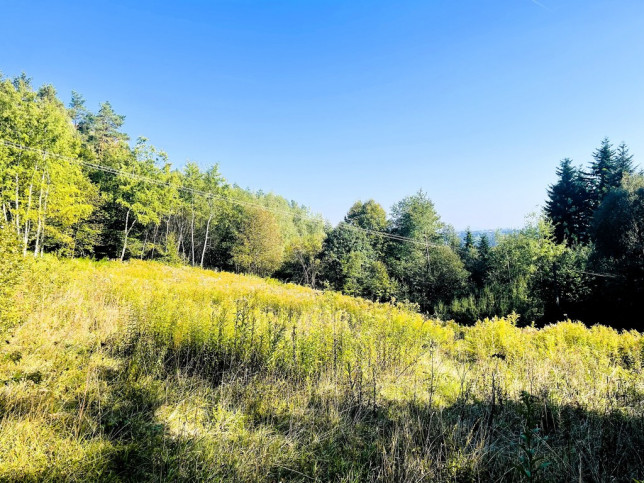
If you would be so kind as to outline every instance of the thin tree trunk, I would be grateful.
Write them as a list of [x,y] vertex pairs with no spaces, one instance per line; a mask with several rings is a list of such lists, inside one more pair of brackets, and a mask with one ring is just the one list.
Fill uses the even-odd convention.
[[213,216],[211,213],[208,220],[205,233],[204,242],[203,248],[201,256],[200,267],[203,268],[204,260],[207,246],[209,231],[209,227]]
[[45,179],[45,171],[43,171],[41,181],[39,197],[38,206],[38,222],[35,240],[34,257],[37,257],[39,250],[39,246],[40,238],[42,227],[42,218],[43,214],[42,210],[43,204],[43,190]]
[[124,232],[124,240],[123,247],[120,259],[120,261],[123,261],[127,247],[128,235],[134,225],[136,221],[136,219],[134,219],[132,223],[133,224],[128,227],[129,221],[130,210],[128,209],[126,216]]
[[146,229],[146,233],[143,246],[141,251],[140,258],[142,261],[144,256],[144,255],[148,237],[149,230]]
[[159,230],[160,222],[159,223],[155,225],[155,229],[153,239],[152,249],[151,254],[151,258],[149,259],[154,259],[154,256],[156,247],[158,231]]
[[191,229],[191,263],[193,267],[195,264],[195,251],[194,232],[195,216],[194,207],[192,208]]
[[44,242],[46,223],[47,210],[48,202],[48,198],[50,190],[50,181],[47,186],[47,189],[45,193],[45,197],[42,218],[42,229],[41,233],[40,252],[40,256],[42,257],[44,253]]
[[27,255],[28,241],[29,234],[30,232],[31,224],[29,220],[27,220],[25,224],[24,230],[23,245],[23,257]]
[[[20,226],[19,203],[19,185],[20,185],[18,172],[16,172],[15,177],[15,218],[16,232],[19,238],[21,234]],[[18,155],[18,165],[20,165],[22,158],[22,150]]]
[[19,218],[20,220],[19,211],[19,178],[17,173],[16,172],[15,181],[15,217],[16,231],[18,236],[20,236],[20,223]]
[[26,256],[27,252],[28,242],[31,225],[29,219],[29,215],[31,208],[33,197],[33,190],[34,178],[38,168],[38,165],[36,164],[32,173],[31,181],[30,181],[26,211],[25,212],[25,228],[23,240],[23,256]]

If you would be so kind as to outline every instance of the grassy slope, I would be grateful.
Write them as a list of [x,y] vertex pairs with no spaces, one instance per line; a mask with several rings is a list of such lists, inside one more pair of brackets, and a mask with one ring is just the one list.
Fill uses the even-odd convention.
[[566,321],[543,329],[517,328],[511,319],[494,319],[469,327],[429,320],[404,309],[255,278],[144,262],[100,263],[49,259],[33,264],[14,301],[19,321],[3,329],[0,368],[0,480],[166,480],[297,481],[433,480],[456,481],[539,478],[549,480],[631,481],[644,476],[644,336]]

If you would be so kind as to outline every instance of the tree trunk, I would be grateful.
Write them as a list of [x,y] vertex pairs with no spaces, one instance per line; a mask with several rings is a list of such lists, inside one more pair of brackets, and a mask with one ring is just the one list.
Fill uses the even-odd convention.
[[[20,227],[19,204],[19,177],[16,171],[15,180],[15,217],[14,215],[15,220],[16,230],[18,237],[20,237]],[[18,164],[20,164],[22,157],[22,151],[18,157]]]
[[191,227],[191,263],[193,267],[195,264],[195,250],[194,233],[195,217],[194,206],[192,210]]
[[152,245],[151,258],[149,258],[153,260],[156,247],[158,231],[159,230],[160,222],[159,223],[155,225],[155,229],[153,237],[153,241]]
[[41,234],[40,251],[40,255],[42,258],[44,251],[44,240],[46,224],[47,209],[48,203],[48,198],[50,190],[50,184],[48,183],[46,192],[45,193],[45,197],[42,218],[42,229]]
[[149,229],[146,229],[146,233],[140,256],[140,259],[143,260],[144,255],[148,237],[149,231]]
[[29,218],[29,214],[31,210],[32,201],[33,197],[33,190],[34,178],[38,168],[38,165],[36,164],[32,173],[31,181],[30,181],[26,211],[25,212],[25,225],[23,241],[23,256],[26,256],[27,252],[29,235],[30,231],[31,225]]
[[136,221],[137,220],[133,220],[132,224],[128,228],[129,221],[130,209],[127,210],[126,216],[124,232],[124,241],[122,251],[120,258],[120,262],[124,260],[125,253],[126,251],[129,232],[130,232]]
[[201,256],[200,267],[203,268],[204,260],[207,246],[209,231],[209,227],[213,216],[211,213],[208,220],[205,233],[204,242],[203,248]]
[[34,253],[34,257],[37,257],[39,250],[40,244],[39,246],[41,232],[42,228],[42,221],[43,211],[42,213],[43,205],[43,190],[45,179],[45,171],[43,171],[41,181],[39,197],[38,206],[38,222],[36,234]]

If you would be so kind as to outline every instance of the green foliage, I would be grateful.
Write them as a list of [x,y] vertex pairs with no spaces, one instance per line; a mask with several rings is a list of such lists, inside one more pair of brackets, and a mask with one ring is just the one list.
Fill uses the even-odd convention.
[[400,285],[401,295],[414,303],[418,303],[423,311],[430,312],[435,310],[439,301],[451,299],[463,289],[468,275],[461,260],[451,247],[444,244],[442,232],[445,228],[431,201],[423,191],[399,201],[392,209],[392,232],[397,235],[409,238],[410,242],[392,244],[387,261],[395,278]]
[[234,247],[232,251],[233,262],[243,270],[254,274],[266,276],[270,275],[280,267],[283,257],[283,250],[280,231],[276,221],[270,212],[257,208],[258,209],[247,210],[240,226],[238,237],[239,241]]
[[285,259],[285,264],[282,269],[287,278],[291,277],[297,282],[315,289],[318,276],[321,270],[321,261],[319,257],[322,251],[323,243],[323,236],[319,234],[311,234],[291,242],[286,248]]
[[[564,267],[564,260],[568,261],[566,267],[570,268],[570,257],[565,258],[566,246],[555,242],[552,225],[541,219],[532,219],[522,230],[510,234],[497,236],[497,244],[490,249],[486,240],[482,240],[471,263],[474,273],[483,279],[482,288],[475,288],[467,295],[455,298],[448,306],[442,305],[438,312],[443,316],[466,322],[501,314],[518,313],[526,323],[542,319],[553,306],[558,306],[562,293],[561,285],[566,281],[562,273],[560,281],[554,280],[558,265]],[[565,273],[570,280],[570,270]],[[559,312],[554,316],[562,316]],[[572,285],[569,289],[574,292]]]
[[[66,110],[57,99],[54,88],[46,85],[36,92],[24,78],[17,78],[13,82],[0,78],[0,140],[11,144],[0,146],[0,203],[4,219],[14,226],[21,243],[23,255],[32,249],[35,256],[40,255],[46,248],[72,250],[75,244],[74,235],[78,228],[92,213],[94,209],[92,202],[96,192],[94,187],[85,176],[79,164],[58,159],[54,156],[73,156],[78,152],[79,141],[69,120]],[[41,151],[52,152],[53,156],[42,155]]]

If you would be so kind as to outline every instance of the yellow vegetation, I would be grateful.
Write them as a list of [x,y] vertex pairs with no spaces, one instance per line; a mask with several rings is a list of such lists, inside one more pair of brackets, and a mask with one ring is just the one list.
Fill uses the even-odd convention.
[[[0,480],[175,480],[214,479],[236,481],[466,480],[521,477],[520,436],[534,415],[541,431],[534,449],[550,464],[538,469],[542,478],[564,480],[582,476],[595,481],[642,477],[644,390],[642,334],[567,321],[541,329],[517,326],[516,317],[486,320],[471,327],[428,319],[402,306],[382,304],[253,277],[145,262],[96,262],[47,258],[32,265],[12,300],[20,316],[4,322],[0,360]],[[523,391],[535,398],[537,409],[528,417],[520,403]]]

